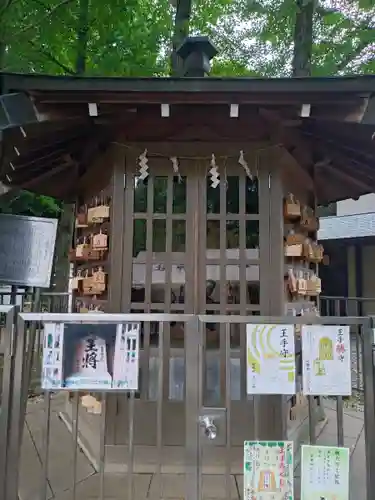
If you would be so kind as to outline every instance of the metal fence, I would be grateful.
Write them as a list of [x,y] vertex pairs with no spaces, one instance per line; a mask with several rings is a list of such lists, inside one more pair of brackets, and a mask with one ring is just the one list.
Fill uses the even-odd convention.
[[[67,292],[66,293],[54,292],[41,292],[40,289],[20,289],[16,287],[8,287],[10,291],[4,291],[0,292],[0,306],[8,307],[10,305],[17,306],[17,310],[24,312],[63,313],[68,313],[70,308],[71,294]],[[28,347],[34,346],[30,364],[31,381],[29,385],[29,393],[34,394],[39,393],[40,371],[40,364],[42,343],[43,331],[43,325],[38,322],[33,322],[28,330],[28,339],[27,343]],[[3,372],[3,355],[0,350],[0,388]],[[0,400],[1,398],[1,390],[0,392]]]
[[[95,394],[100,403],[100,414],[86,415],[80,393],[66,394],[62,413],[72,435],[67,466],[55,465],[56,453],[51,453],[57,439],[62,452],[65,443],[53,422],[57,411],[52,411],[56,396],[50,390],[44,393],[44,409],[40,413],[38,456],[41,462],[37,487],[33,498],[43,499],[64,492],[64,498],[90,498],[125,497],[129,499],[174,497],[195,500],[218,495],[210,490],[221,484],[221,498],[233,499],[233,483],[238,495],[242,496],[243,441],[260,438],[281,439],[287,436],[295,441],[297,456],[301,443],[315,443],[318,415],[316,398],[309,397],[299,405],[300,433],[296,432],[287,410],[292,410],[293,398],[283,397],[286,428],[281,429],[278,424],[265,435],[264,419],[267,413],[265,405],[278,404],[278,399],[248,396],[246,392],[246,324],[305,324],[306,317],[257,317],[167,314],[72,314],[21,313],[18,320],[14,364],[7,367],[13,380],[11,405],[3,404],[0,436],[5,437],[5,413],[11,421],[0,474],[0,484],[6,485],[5,500],[17,500],[21,482],[20,465],[30,371],[29,331],[33,323],[48,322],[96,324],[135,322],[152,324],[153,328],[145,328],[140,353],[140,390],[109,396],[105,393]],[[367,499],[372,498],[375,487],[375,421],[372,319],[365,317],[308,317],[309,324],[356,326],[362,354],[360,362],[363,379],[363,395],[366,448]],[[91,481],[82,479],[77,472],[82,448],[95,466],[96,487],[94,495],[84,488]],[[337,445],[344,445],[344,420],[343,397],[337,397]],[[184,325],[184,336],[179,348],[171,343],[171,322]],[[179,380],[171,383],[171,368],[178,357],[182,360]],[[139,477],[148,473],[151,478],[146,492],[141,491]],[[217,388],[212,389],[212,360],[216,360],[219,366],[216,375]],[[183,485],[173,482],[172,494],[165,491],[171,475],[183,480]],[[114,482],[121,476],[126,477],[125,494],[123,482],[114,495]],[[211,347],[212,325],[219,335],[219,344]],[[66,479],[64,486],[54,486],[58,474]],[[213,485],[207,481],[212,474],[216,478]],[[155,338],[150,339],[149,331],[156,332]],[[6,329],[12,338],[9,320]],[[30,491],[20,496],[31,498]],[[4,473],[4,456],[8,467]],[[6,476],[3,484],[1,474]]]
[[0,305],[18,305],[23,312],[29,312],[36,311],[45,312],[64,313],[69,312],[69,306],[70,298],[72,294],[68,292],[51,292],[41,293],[39,290],[17,289],[13,291],[0,292]]
[[321,296],[319,300],[319,308],[322,316],[333,316],[337,317],[348,316],[364,316],[375,315],[375,298],[335,296]]

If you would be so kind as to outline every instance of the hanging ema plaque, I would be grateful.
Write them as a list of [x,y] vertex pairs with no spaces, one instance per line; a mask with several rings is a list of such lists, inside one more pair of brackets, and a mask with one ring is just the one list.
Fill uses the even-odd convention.
[[100,390],[138,390],[139,352],[139,335],[140,327],[139,323],[113,324],[78,324],[46,323],[44,328],[45,336],[44,340],[43,359],[42,388],[46,390],[87,390],[91,391]]
[[5,284],[48,288],[50,284],[58,219],[51,219],[13,215],[0,214],[0,283]]

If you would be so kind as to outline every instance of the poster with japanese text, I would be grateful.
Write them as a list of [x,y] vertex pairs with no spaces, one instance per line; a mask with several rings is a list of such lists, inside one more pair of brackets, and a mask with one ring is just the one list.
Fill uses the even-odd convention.
[[264,500],[268,499],[277,500],[294,500],[293,485],[293,442],[289,441],[244,441],[244,500]]
[[301,472],[301,500],[349,500],[349,463],[350,459],[349,448],[321,446],[302,445]]
[[247,394],[272,394],[291,395],[296,393],[296,387],[295,349],[294,332],[294,325],[247,324]]
[[350,333],[349,326],[342,326],[302,325],[302,332],[303,385],[303,393],[306,395],[314,395],[345,396],[351,395],[352,390],[351,377],[350,340]]
[[42,389],[47,390],[87,390],[91,391],[122,390],[138,390],[139,362],[139,343],[140,325],[136,323],[112,324],[58,323],[45,323],[44,328],[44,337],[42,371]]

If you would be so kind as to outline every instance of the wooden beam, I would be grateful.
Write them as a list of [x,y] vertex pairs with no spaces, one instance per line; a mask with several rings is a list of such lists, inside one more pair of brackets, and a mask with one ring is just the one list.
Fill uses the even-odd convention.
[[197,157],[210,160],[212,154],[224,157],[230,156],[237,159],[241,150],[246,154],[252,155],[255,151],[270,151],[280,146],[280,144],[273,143],[270,141],[256,141],[252,142],[251,140],[220,142],[187,142],[159,141],[152,144],[149,142],[122,142],[119,135],[113,143],[131,152],[138,157],[146,148],[148,151],[149,158],[157,158],[161,159],[173,156],[195,159],[193,158]]
[[91,197],[107,187],[110,183],[113,167],[113,148],[108,148],[105,152],[98,154],[93,162],[79,179],[78,185],[76,189],[80,195],[84,196],[86,199]]
[[28,189],[28,190],[32,188],[36,185],[41,183],[50,178],[67,169],[72,167],[72,163],[68,163],[66,162],[59,165],[54,168],[50,169],[36,177],[19,185],[17,185],[17,188],[24,189]]
[[314,161],[311,152],[311,144],[304,139],[298,129],[285,127],[283,124],[283,120],[279,113],[265,108],[260,108],[259,114],[267,121],[274,141],[282,143],[287,151],[294,157],[298,164],[302,166],[313,183],[313,176],[308,172],[313,170]]
[[374,94],[368,98],[365,107],[364,107],[361,119],[359,121],[363,124],[375,125],[375,96]]
[[356,186],[362,190],[366,192],[367,192],[371,189],[371,185],[369,183],[363,182],[354,176],[353,177],[341,170],[332,166],[331,164],[327,164],[320,166],[317,163],[316,167],[322,169],[328,170],[332,172],[332,174],[339,178],[340,179],[347,184]]

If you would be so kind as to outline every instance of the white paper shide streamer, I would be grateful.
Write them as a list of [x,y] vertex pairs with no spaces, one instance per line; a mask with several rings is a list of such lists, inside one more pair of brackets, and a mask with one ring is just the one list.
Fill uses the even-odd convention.
[[140,168],[139,170],[140,174],[139,179],[144,180],[149,176],[148,167],[149,169],[148,165],[147,150],[146,148],[143,153],[138,157],[139,162],[138,163]]
[[173,156],[174,157],[170,157],[170,159],[172,163],[173,170],[177,177],[178,177],[178,181],[179,183],[182,182],[182,178],[180,173],[179,170],[179,163],[177,157]]
[[254,179],[253,178],[250,169],[246,160],[244,156],[244,153],[241,149],[239,159],[238,158],[238,163],[242,166],[250,180]]
[[212,188],[216,188],[219,185],[220,181],[220,175],[218,171],[218,167],[216,163],[216,159],[214,154],[212,154],[211,161],[211,168],[209,171],[209,172],[211,176],[211,186]]

